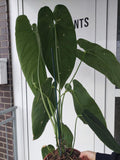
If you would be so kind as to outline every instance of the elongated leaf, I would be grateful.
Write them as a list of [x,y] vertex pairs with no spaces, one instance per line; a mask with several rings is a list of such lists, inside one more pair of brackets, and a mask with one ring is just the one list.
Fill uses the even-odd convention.
[[40,66],[39,64],[40,78],[41,85],[45,81],[47,77],[46,74],[45,67],[43,62],[42,57],[40,54],[39,46],[38,43],[39,35],[36,30],[37,30],[35,26],[32,28],[28,19],[25,15],[21,15],[23,16],[19,16],[16,21],[16,42],[18,54],[19,59],[21,66],[22,69],[26,79],[34,94],[36,93],[36,89],[38,86],[37,68],[38,66],[38,55],[40,55],[39,60]]
[[[65,6],[61,5],[57,5],[53,13],[48,7],[44,7],[41,9],[40,10],[38,16],[38,22],[39,34],[40,34],[43,51],[43,56],[48,69],[54,78],[54,71],[52,70],[55,70],[55,75],[58,82],[58,75],[59,73],[60,80],[60,87],[62,88],[67,79],[71,73],[73,69],[75,61],[76,43],[76,37],[74,28],[73,24],[72,19],[69,12]],[[56,60],[58,57],[58,68]],[[56,47],[57,49],[57,54],[56,51]],[[58,71],[57,67],[58,69],[59,67],[59,72]],[[54,63],[53,61],[54,59]]]
[[63,141],[64,145],[68,148],[70,147],[71,148],[72,147],[73,135],[71,131],[70,130],[67,125],[63,124],[62,125],[62,131]]
[[120,145],[118,145],[113,137],[109,131],[101,122],[96,115],[92,113],[87,110],[86,109],[83,113],[83,116],[87,123],[90,127],[103,142],[105,144],[111,149],[117,153],[120,153]]
[[86,109],[90,111],[91,113],[95,114],[104,126],[106,126],[106,123],[104,118],[98,106],[94,100],[88,93],[84,87],[83,87],[81,83],[76,80],[74,80],[73,83],[74,87],[72,92],[74,104],[75,110],[80,119],[83,120],[84,123],[87,123],[84,118],[82,114],[83,114],[84,110],[86,110]]
[[[35,139],[39,138],[42,134],[49,119],[48,115],[46,111],[43,103],[41,97],[40,93],[38,92],[35,97],[33,102],[32,111],[32,125],[33,135],[33,139]],[[49,99],[53,105],[54,109],[53,107],[53,114],[55,110],[54,103],[55,105],[55,101],[54,92],[52,86],[52,79],[47,79],[45,83],[43,84],[42,88],[44,96],[45,102],[47,106],[48,110],[49,111],[51,116],[52,116],[51,112],[50,111],[47,99],[48,97]]]
[[102,73],[114,84],[119,87],[120,87],[120,64],[117,60],[113,53],[106,49],[105,49],[98,45],[94,43],[92,43],[88,41],[83,39],[79,39],[78,42],[78,43],[80,46],[82,48],[86,51],[84,52],[80,50],[77,50],[76,56],[83,61],[88,65],[92,67]]
[[53,152],[55,150],[54,146],[50,145],[42,147],[42,149],[41,150],[43,159],[49,154]]
[[43,104],[42,100],[39,95],[36,95],[33,102],[32,113],[32,122],[33,138],[34,140],[40,137],[42,134],[49,119]]

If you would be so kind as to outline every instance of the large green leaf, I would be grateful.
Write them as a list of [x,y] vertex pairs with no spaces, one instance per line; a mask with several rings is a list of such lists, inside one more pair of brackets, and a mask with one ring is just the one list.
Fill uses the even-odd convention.
[[71,148],[72,147],[73,135],[71,131],[70,130],[67,125],[63,124],[62,125],[62,133],[63,141],[64,145],[68,148]]
[[84,87],[83,87],[81,83],[76,80],[74,80],[73,83],[73,90],[72,92],[74,104],[75,110],[80,119],[83,120],[84,123],[87,123],[84,118],[83,115],[84,110],[86,110],[86,109],[90,111],[91,113],[95,114],[104,126],[106,126],[105,120],[98,106],[94,100],[88,93]]
[[97,115],[94,114],[87,110],[86,109],[83,113],[83,116],[87,123],[90,127],[103,142],[105,144],[111,149],[117,153],[120,153],[120,145],[116,143],[115,139],[113,137],[109,131],[101,122],[98,118]]
[[[38,92],[35,97],[33,102],[32,111],[32,125],[33,135],[33,139],[35,139],[39,138],[42,134],[49,119],[49,118],[44,106],[40,93]],[[53,114],[55,110],[54,103],[55,105],[55,97],[54,90],[52,84],[52,79],[47,79],[43,85],[42,88],[43,93],[46,105],[47,105],[48,111],[49,111],[51,116],[52,116],[51,112],[50,111],[47,99],[48,97],[49,99],[53,105],[54,109],[53,107]]]
[[83,61],[88,65],[92,67],[102,73],[114,84],[119,87],[120,87],[120,64],[117,60],[113,53],[108,50],[103,48],[97,44],[89,42],[89,41],[83,39],[79,39],[78,42],[79,46],[85,50],[85,52],[81,51],[82,50],[77,50],[76,56]]
[[[55,70],[55,75],[58,82],[58,73],[60,78],[60,87],[62,88],[67,79],[71,73],[73,69],[75,61],[76,43],[76,37],[74,27],[71,16],[69,12],[65,6],[61,5],[57,5],[53,13],[48,7],[44,7],[41,9],[40,10],[38,16],[38,26],[39,32],[41,39],[42,46],[43,52],[43,56],[48,69],[54,78],[54,68]],[[58,57],[58,60],[59,74],[57,69],[57,64],[56,60]],[[57,49],[57,54],[56,52]],[[54,63],[53,61],[54,59]]]
[[37,29],[34,25],[34,27],[31,26],[29,21],[27,17],[24,15],[21,16],[19,16],[16,21],[16,43],[17,47],[18,55],[20,61],[21,67],[25,76],[26,79],[34,94],[36,93],[36,89],[38,86],[38,79],[37,75],[38,69],[37,71],[38,63],[38,56],[39,58],[39,71],[40,77],[39,77],[41,85],[46,79],[47,78],[45,68],[41,54],[41,51],[39,46],[40,44],[39,34],[37,33]]
[[40,95],[36,95],[33,102],[32,111],[32,122],[33,138],[34,140],[40,137],[42,134],[49,119],[49,118],[44,107],[42,100],[40,97]]
[[49,154],[53,152],[55,150],[54,146],[50,145],[42,147],[42,149],[41,150],[43,159]]

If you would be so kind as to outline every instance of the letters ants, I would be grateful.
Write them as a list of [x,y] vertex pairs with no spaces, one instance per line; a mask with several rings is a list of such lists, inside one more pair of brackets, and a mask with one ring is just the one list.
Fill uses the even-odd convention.
[[74,20],[74,25],[75,29],[86,27],[90,26],[89,25],[89,17],[87,17],[83,18]]

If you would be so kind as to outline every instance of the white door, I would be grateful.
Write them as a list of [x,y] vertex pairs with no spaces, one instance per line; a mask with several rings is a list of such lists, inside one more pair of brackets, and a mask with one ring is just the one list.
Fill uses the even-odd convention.
[[[18,160],[38,160],[42,159],[40,150],[43,145],[51,144],[55,145],[55,140],[52,127],[49,122],[42,136],[37,140],[33,141],[32,134],[31,118],[31,114],[33,95],[29,87],[26,83],[23,75],[21,71],[17,55],[15,44],[15,20],[17,16],[23,13],[27,15],[31,23],[36,23],[37,19],[37,14],[40,8],[46,5],[53,9],[56,4],[63,4],[67,6],[72,16],[76,29],[77,38],[84,38],[89,40],[93,42],[96,42],[103,46],[108,48],[115,52],[115,32],[113,28],[116,27],[116,16],[117,0],[111,1],[113,0],[83,0],[68,0],[70,1],[62,0],[57,0],[53,1],[49,0],[15,0],[10,2],[10,10],[11,32],[11,37],[13,68],[14,92],[14,97],[15,105],[18,106],[17,113],[17,128],[18,150]],[[114,86],[99,73],[84,64],[82,64],[79,72],[76,76],[81,82],[88,91],[95,99],[99,105],[108,122],[108,126],[113,134],[114,122],[114,98],[113,96]],[[84,150],[93,150],[101,152],[108,151],[103,144],[98,139],[91,130],[80,121],[78,121],[77,128],[78,126],[75,148],[81,151]],[[74,131],[74,125],[76,116],[75,115],[72,104],[73,104],[72,99],[68,94],[65,100],[64,113],[64,122],[69,125],[71,130]],[[111,107],[111,116],[108,112],[108,107]],[[69,108],[69,114],[67,113]]]

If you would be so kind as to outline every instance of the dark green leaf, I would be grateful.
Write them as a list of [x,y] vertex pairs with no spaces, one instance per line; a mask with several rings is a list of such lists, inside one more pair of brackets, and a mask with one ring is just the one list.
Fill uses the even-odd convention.
[[72,147],[73,136],[71,131],[70,130],[67,126],[68,125],[62,124],[62,132],[63,142],[67,148]]
[[[20,61],[21,67],[25,76],[26,79],[34,94],[35,94],[38,86],[37,68],[38,66],[38,55],[39,55],[41,51],[39,50],[38,41],[39,34],[37,34],[37,30],[34,24],[33,29],[28,19],[25,15],[21,15],[23,16],[19,16],[16,21],[16,43],[17,47],[18,55]],[[39,65],[40,76],[40,80],[41,84],[44,83],[44,82],[46,79],[47,78],[44,64],[42,58],[41,54],[39,59],[40,67]]]
[[42,149],[41,150],[43,159],[49,154],[53,152],[55,150],[54,146],[50,145],[42,147]]
[[45,82],[43,83],[42,88],[42,92],[48,97],[50,97],[51,93],[53,88],[51,88],[55,86],[52,86],[52,78],[47,78]]
[[43,104],[42,100],[38,94],[38,96],[36,95],[33,102],[32,111],[32,122],[33,138],[34,140],[40,137],[42,134],[49,119]]
[[[33,139],[35,139],[39,138],[42,134],[49,119],[49,118],[44,106],[39,92],[38,92],[35,97],[33,102],[32,111],[32,125],[33,135]],[[50,111],[47,99],[48,97],[49,99],[53,105],[54,109],[53,107],[53,113],[55,110],[55,106],[54,108],[55,100],[55,95],[53,89],[52,83],[52,79],[50,77],[49,80],[48,78],[44,84],[43,83],[42,89],[44,96],[45,101],[47,105],[47,107],[50,113],[50,115],[52,115]]]
[[77,50],[77,52],[76,56],[83,61],[88,65],[92,67],[102,73],[114,84],[119,87],[120,87],[120,64],[117,60],[113,53],[106,49],[105,49],[98,45],[94,43],[92,43],[88,41],[83,39],[79,39],[78,42],[78,43],[80,46],[82,48],[86,51],[84,52],[80,50]]
[[111,149],[117,153],[120,153],[120,145],[118,145],[113,137],[106,127],[103,125],[96,115],[87,110],[86,109],[83,113],[83,116],[87,123],[90,127],[102,141],[104,144],[105,144]]
[[[76,37],[74,28],[71,16],[69,12],[65,6],[61,5],[57,5],[53,13],[48,7],[44,7],[41,9],[40,10],[38,16],[38,22],[39,34],[40,34],[43,51],[43,56],[48,69],[54,78],[54,74],[53,67],[55,70],[55,75],[58,82],[58,73],[60,77],[60,87],[62,88],[67,79],[71,73],[73,69],[75,61],[76,43]],[[56,53],[58,58],[59,73],[57,72]],[[55,38],[58,41],[56,42],[55,43]],[[56,46],[57,48],[57,54],[56,51]],[[54,60],[54,65],[53,62],[53,58]]]
[[81,83],[76,80],[74,80],[73,83],[74,87],[72,93],[74,102],[75,110],[77,114],[79,117],[80,118],[84,121],[83,122],[87,123],[84,118],[82,114],[83,114],[84,110],[86,110],[86,109],[90,111],[91,112],[96,115],[101,122],[102,123],[103,123],[105,127],[106,125],[105,120],[98,106],[94,100],[88,93],[84,87],[83,87]]

